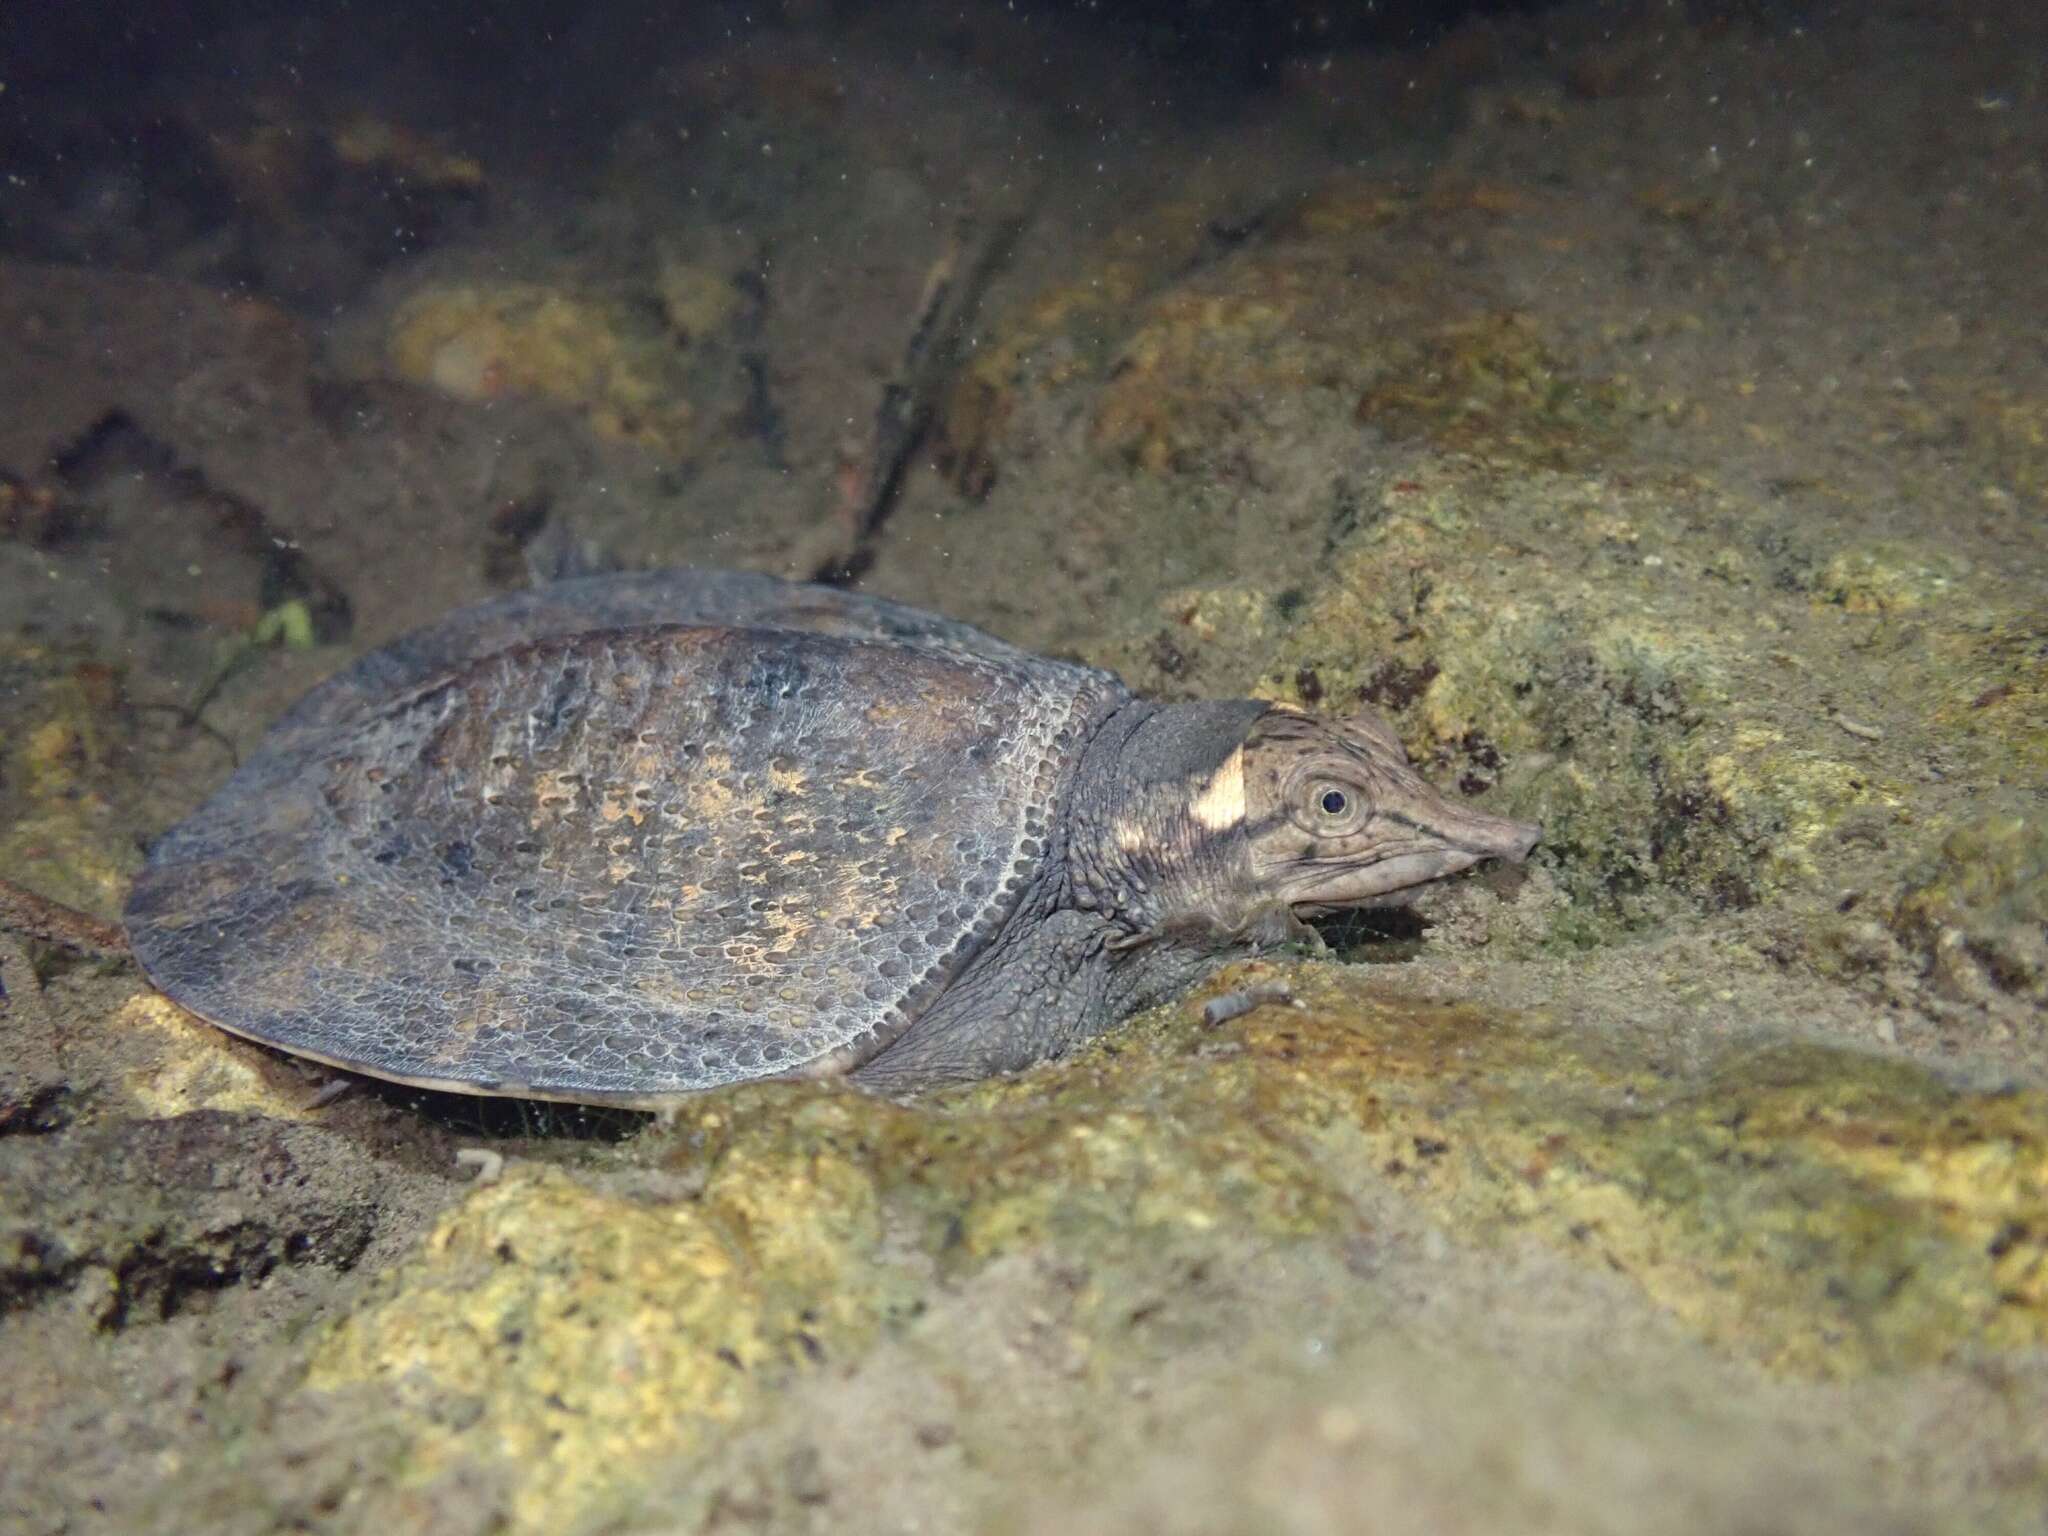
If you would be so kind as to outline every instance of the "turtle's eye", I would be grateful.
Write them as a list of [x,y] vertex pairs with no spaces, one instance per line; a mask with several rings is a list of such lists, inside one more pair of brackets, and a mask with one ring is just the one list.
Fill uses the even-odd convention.
[[1304,830],[1317,837],[1343,836],[1355,831],[1364,821],[1370,810],[1367,795],[1355,785],[1330,778],[1318,777],[1301,786],[1296,804],[1295,818]]

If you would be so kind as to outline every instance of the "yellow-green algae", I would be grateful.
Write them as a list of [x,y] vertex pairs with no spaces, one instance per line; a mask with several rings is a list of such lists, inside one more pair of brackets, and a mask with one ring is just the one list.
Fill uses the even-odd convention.
[[[1056,390],[1078,380],[1094,380],[1111,370],[1135,307],[1170,284],[1200,257],[1210,216],[1199,198],[1183,196],[1145,209],[1112,231],[1085,257],[1079,269],[1037,294],[1016,313],[1004,318],[987,344],[977,348],[950,391],[939,422],[940,457],[970,491],[985,490],[1019,394]],[[1113,422],[1096,430],[1121,447],[1131,436]],[[1258,335],[1270,334],[1270,317],[1261,312],[1253,328]],[[1130,352],[1139,364],[1152,351],[1140,342]]]
[[836,1352],[869,1334],[888,1296],[868,1262],[877,1242],[873,1176],[826,1151],[717,1179],[700,1201],[642,1203],[596,1192],[554,1168],[521,1168],[483,1187],[446,1217],[373,1303],[320,1345],[309,1380],[319,1388],[372,1379],[390,1382],[415,1410],[440,1419],[449,1398],[480,1405],[461,1428],[429,1423],[410,1439],[409,1472],[422,1477],[443,1470],[453,1452],[511,1462],[529,1479],[519,1506],[536,1525],[602,1503],[604,1489],[654,1457],[687,1451],[758,1404],[765,1383],[803,1359],[804,1345]]
[[[1340,177],[1300,198],[1238,250],[1209,233],[1234,222],[1228,205],[1183,187],[1173,200],[1142,210],[1083,258],[1078,267],[998,323],[946,401],[940,422],[941,456],[971,492],[985,489],[1008,446],[1003,439],[1020,398],[1083,390],[1091,444],[1155,476],[1199,470],[1215,447],[1278,397],[1321,395],[1329,412],[1502,462],[1577,464],[1612,448],[1634,404],[1622,382],[1580,379],[1548,344],[1537,322],[1444,268],[1439,247],[1447,228],[1515,219],[1533,229],[1543,205],[1509,190],[1447,178],[1422,195]],[[1373,303],[1355,303],[1361,274],[1369,274]]]
[[0,657],[0,684],[7,696],[5,712],[0,715],[0,793],[5,793],[11,816],[0,823],[0,871],[52,899],[97,912],[117,911],[138,858],[118,825],[116,808],[107,793],[112,763],[124,747],[122,681],[116,669],[97,662],[75,662],[34,643],[9,647]]
[[120,1097],[96,1107],[106,1113],[138,1114],[144,1118],[167,1119],[200,1111],[255,1114],[278,1120],[305,1120],[314,1094],[309,1078],[295,1071],[287,1059],[226,1034],[152,990],[134,994],[114,1016],[111,1026],[134,1063],[119,1075]]
[[1929,956],[1939,979],[1964,995],[1995,989],[2040,1004],[2048,1004],[2048,827],[2040,816],[2009,813],[1990,814],[1958,827],[1943,842],[1937,854],[1913,871],[1893,917],[1899,934]]
[[[1554,917],[1555,938],[1592,943],[1683,910],[1817,904],[1843,889],[1894,883],[1972,813],[1971,792],[2036,785],[2048,767],[2048,623],[1998,573],[1967,568],[1931,546],[1892,540],[1805,552],[1787,545],[1758,509],[1692,476],[1634,483],[1529,470],[1505,490],[1482,466],[1444,462],[1386,485],[1283,626],[1232,629],[1233,641],[1264,657],[1253,693],[1343,709],[1361,701],[1388,713],[1425,769],[1545,825],[1544,854],[1569,901]],[[1926,788],[1924,764],[1933,759],[1955,792]],[[1201,593],[1178,593],[1179,617],[1205,612]]]
[[[701,1100],[629,1154],[640,1179],[524,1165],[472,1193],[313,1350],[310,1384],[323,1389],[391,1388],[412,1420],[406,1476],[427,1480],[461,1463],[511,1465],[518,1525],[536,1530],[627,1498],[654,1459],[690,1455],[765,1405],[790,1375],[857,1353],[946,1273],[962,1280],[1004,1254],[1050,1251],[1083,1257],[1100,1296],[1165,1252],[1215,1252],[1243,1242],[1342,1241],[1362,1228],[1361,1191],[1389,1183],[1468,1239],[1524,1234],[1629,1277],[1659,1306],[1725,1348],[1798,1373],[1846,1374],[2048,1342],[2048,1099],[2036,1092],[1965,1093],[1918,1067],[1817,1045],[1730,1046],[1684,1070],[1546,1019],[1512,1019],[1384,995],[1346,967],[1235,966],[1221,984],[1284,976],[1306,1008],[1265,1007],[1221,1030],[1202,1026],[1192,1005],[1157,1012],[1066,1064],[900,1106],[827,1085],[762,1085]],[[1109,1306],[1079,1309],[1084,1360],[1123,1348]]]
[[2048,395],[2019,393],[2003,388],[1981,391],[1962,414],[1962,425],[1980,460],[2017,496],[2048,508]]
[[[1200,247],[1198,202],[1144,210],[1064,281],[997,325],[946,413],[947,449],[972,481],[986,483],[1018,398],[1061,394],[1090,425],[1090,441],[1157,475],[1195,468],[1271,399],[1304,396],[1383,435],[1427,443],[1331,541],[1328,561],[1274,622],[1212,623],[1214,609],[1279,598],[1236,588],[1171,593],[1158,610],[1169,643],[1183,635],[1232,652],[1203,682],[1342,708],[1360,700],[1388,712],[1425,767],[1545,824],[1545,857],[1568,899],[1553,919],[1558,941],[1595,944],[1686,910],[1815,909],[1786,924],[1799,931],[1848,889],[1895,898],[1897,882],[1970,812],[1963,790],[2038,784],[2048,769],[2048,624],[2036,595],[1923,536],[1873,536],[1833,515],[1847,492],[1817,481],[1772,488],[1758,500],[1697,474],[1643,471],[1626,439],[1656,408],[1632,380],[1573,354],[1564,333],[1441,265],[1447,220],[1534,233],[1545,216],[1540,196],[1467,186],[1448,176],[1422,193],[1339,179],[1314,190],[1235,251]],[[2023,449],[2040,434],[2027,402],[2001,401],[1999,443]],[[1141,679],[1162,633],[1149,618],[1119,661]],[[1372,275],[1374,305],[1349,303],[1362,272]],[[1682,313],[1640,323],[1697,326]],[[1933,760],[1948,790],[1924,781]]]
[[1260,693],[1295,698],[1311,673],[1324,700],[1368,702],[1393,716],[1417,759],[1443,775],[1506,760],[1508,808],[1539,820],[1573,906],[1560,923],[1595,932],[1604,912],[1632,924],[1661,914],[1672,893],[1709,908],[1742,907],[1813,883],[1824,840],[1852,809],[1890,813],[1905,795],[1816,705],[1806,718],[1789,718],[1780,705],[1797,661],[1781,661],[1786,625],[1832,624],[1793,607],[1781,621],[1759,607],[1753,581],[1728,579],[1738,557],[1721,541],[1679,526],[1661,504],[1675,494],[1711,513],[1715,498],[1690,485],[1625,489],[1566,476],[1531,475],[1513,515],[1500,514],[1482,477],[1452,471],[1390,486],[1374,521],[1339,551],[1270,662]]
[[1918,610],[1956,597],[1959,584],[1968,577],[1968,565],[1940,550],[1918,547],[1893,540],[1880,540],[1838,553],[1828,563],[1818,579],[1820,597],[1856,613],[1891,613]]
[[[524,282],[490,282],[425,288],[408,298],[393,317],[388,347],[392,367],[402,376],[462,399],[486,400],[510,396],[542,397],[577,411],[596,435],[676,458],[687,457],[695,448],[702,430],[689,396],[690,381],[673,335],[663,326],[646,324],[627,298]],[[664,298],[677,282],[672,273],[664,281]]]
[[1429,335],[1391,344],[1379,375],[1358,399],[1357,418],[1394,436],[1425,437],[1443,451],[1475,453],[1495,462],[1561,469],[1595,462],[1616,448],[1626,419],[1643,411],[1615,381],[1580,379],[1546,342],[1533,318],[1511,310],[1458,316]]
[[1928,704],[1930,732],[1958,752],[1972,774],[1986,781],[2037,790],[2048,778],[2048,606],[2014,611],[1974,591],[1944,623],[1910,626],[1888,640],[1911,696]]

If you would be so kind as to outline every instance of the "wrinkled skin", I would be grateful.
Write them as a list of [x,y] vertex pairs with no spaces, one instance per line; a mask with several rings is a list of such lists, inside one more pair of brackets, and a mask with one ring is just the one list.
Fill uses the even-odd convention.
[[1064,870],[1054,868],[927,1016],[889,1047],[853,1069],[857,1080],[893,1089],[980,1076],[1055,1057],[1144,1007],[1171,997],[1229,954],[1316,937],[1303,919],[1340,908],[1391,905],[1490,856],[1523,861],[1541,835],[1537,826],[1479,813],[1446,799],[1417,774],[1389,726],[1370,712],[1332,719],[1255,701],[1218,701],[1162,706],[1134,699],[1102,723],[1089,743],[1062,817],[1069,831]]

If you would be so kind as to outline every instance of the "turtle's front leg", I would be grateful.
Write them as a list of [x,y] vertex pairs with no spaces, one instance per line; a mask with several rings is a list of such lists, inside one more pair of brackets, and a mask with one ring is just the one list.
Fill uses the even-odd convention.
[[909,1091],[1015,1071],[1061,1056],[1139,1011],[1184,990],[1215,965],[1220,956],[1162,942],[1119,954],[1110,945],[1118,930],[1097,915],[1064,909],[1000,935],[968,964],[932,1009],[894,1042],[850,1074],[861,1086],[885,1092]]

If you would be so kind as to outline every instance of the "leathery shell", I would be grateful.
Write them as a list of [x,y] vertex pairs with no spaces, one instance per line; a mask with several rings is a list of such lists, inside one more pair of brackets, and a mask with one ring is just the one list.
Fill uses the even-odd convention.
[[[654,612],[692,610],[649,589],[646,615],[590,630],[626,578],[600,578],[542,612],[502,599],[495,624],[464,615],[364,660],[309,696],[207,805],[156,845],[126,912],[131,944],[151,979],[174,1000],[229,1030],[326,1062],[409,1083],[468,1091],[646,1104],[736,1080],[834,1068],[864,1059],[900,1034],[1010,911],[1051,847],[1055,809],[1087,729],[1119,692],[1104,674],[1024,656],[963,626],[895,635],[892,606],[854,598],[808,619],[778,610],[777,584],[763,584],[757,605],[714,601],[764,625],[801,621],[813,629],[645,622]],[[448,666],[448,651],[510,636],[510,645]]]

